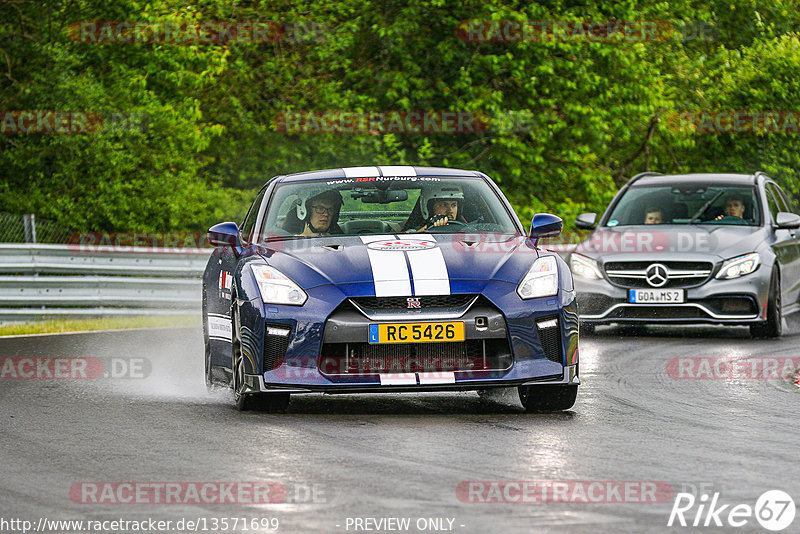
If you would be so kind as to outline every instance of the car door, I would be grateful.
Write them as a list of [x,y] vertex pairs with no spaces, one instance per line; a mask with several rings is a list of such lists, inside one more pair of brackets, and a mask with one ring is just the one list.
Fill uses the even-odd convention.
[[[796,230],[776,230],[776,235],[779,240],[782,256],[782,287],[785,307],[791,303],[797,303],[800,296],[800,232]],[[768,192],[772,196],[777,207],[778,211],[794,213],[793,207],[782,189],[775,182],[768,182],[766,185]]]

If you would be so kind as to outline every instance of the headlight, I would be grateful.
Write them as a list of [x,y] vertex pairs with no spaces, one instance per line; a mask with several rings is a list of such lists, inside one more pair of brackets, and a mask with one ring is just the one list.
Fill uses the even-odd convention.
[[602,279],[602,274],[599,269],[597,262],[594,260],[576,253],[573,253],[570,258],[570,267],[573,274],[588,279]]
[[264,265],[250,265],[257,283],[264,303],[296,305],[303,305],[307,299],[307,295],[298,285],[275,268]]
[[754,252],[729,259],[724,262],[719,272],[716,276],[717,279],[731,279],[740,277],[754,272],[760,264],[760,258],[759,254]]
[[552,256],[545,256],[537,259],[520,283],[517,288],[517,292],[521,299],[526,299],[556,295],[558,291],[558,281],[557,264],[556,259]]

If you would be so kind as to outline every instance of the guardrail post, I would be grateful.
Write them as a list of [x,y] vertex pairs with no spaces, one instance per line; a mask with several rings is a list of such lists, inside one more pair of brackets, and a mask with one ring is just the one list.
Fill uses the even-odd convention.
[[25,240],[26,243],[37,243],[36,237],[35,218],[35,214],[24,214],[23,217]]

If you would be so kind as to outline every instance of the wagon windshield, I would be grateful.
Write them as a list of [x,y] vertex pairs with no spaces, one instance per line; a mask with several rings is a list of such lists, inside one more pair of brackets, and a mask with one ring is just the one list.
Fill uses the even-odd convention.
[[422,232],[451,233],[519,233],[510,213],[490,185],[481,178],[405,177],[390,176],[290,182],[277,185],[269,204],[262,229],[262,240],[290,236],[414,234]]
[[761,215],[754,187],[714,183],[698,183],[675,185],[632,186],[618,202],[605,223],[607,227],[649,224],[700,224],[754,226],[760,224]]

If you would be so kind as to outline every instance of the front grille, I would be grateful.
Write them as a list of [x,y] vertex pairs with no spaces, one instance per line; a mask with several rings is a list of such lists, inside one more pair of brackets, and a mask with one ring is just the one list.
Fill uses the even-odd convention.
[[322,355],[319,362],[320,371],[326,375],[350,375],[400,373],[504,370],[511,366],[512,360],[507,341],[503,339],[488,339],[484,340],[468,340],[464,342],[404,344],[336,343],[323,344]]
[[606,270],[635,270],[639,269],[644,270],[654,263],[659,263],[671,269],[678,270],[711,270],[713,266],[712,262],[700,261],[671,261],[649,260],[647,261],[627,261],[623,262],[617,261],[606,262],[604,266]]
[[[412,297],[419,300],[420,305],[420,309],[448,308],[453,309],[462,308],[466,306],[477,296],[473,294],[452,294],[450,295],[436,295]],[[409,309],[408,297],[403,296],[399,297],[361,297],[349,299],[354,303],[361,308],[370,311],[388,311],[405,310]]]
[[692,307],[672,307],[665,305],[656,307],[644,306],[643,307],[635,306],[618,308],[607,317],[611,319],[694,319],[706,318],[709,316],[698,308]]
[[548,318],[537,318],[536,322],[540,343],[547,359],[557,363],[563,363],[562,349],[561,330],[559,327],[559,321],[557,317],[552,317]]
[[264,352],[264,371],[270,371],[280,366],[283,362],[288,345],[291,331],[290,327],[284,325],[267,323],[265,329]]
[[651,260],[645,261],[606,262],[603,267],[610,282],[618,286],[628,288],[650,288],[654,287],[646,281],[645,274],[648,268],[655,263],[663,265],[669,269],[669,276],[667,282],[657,288],[678,288],[693,287],[701,285],[709,279],[714,267],[713,263],[702,261],[662,261]]

